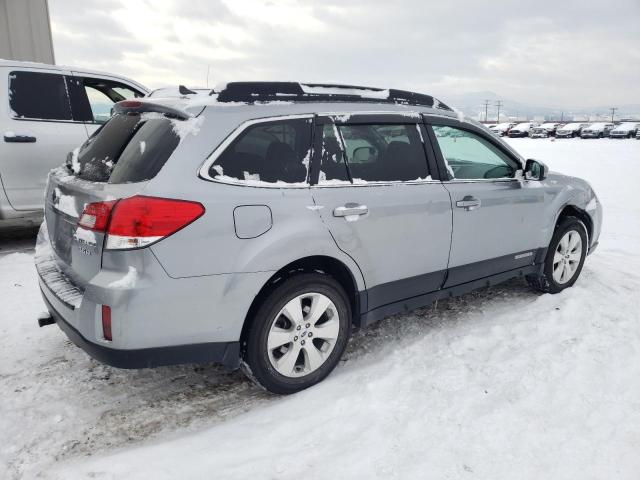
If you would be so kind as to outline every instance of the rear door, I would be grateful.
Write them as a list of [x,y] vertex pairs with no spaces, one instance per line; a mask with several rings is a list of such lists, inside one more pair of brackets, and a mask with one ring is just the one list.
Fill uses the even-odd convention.
[[43,195],[47,174],[51,169],[63,164],[68,153],[86,140],[87,132],[83,123],[74,118],[70,101],[67,83],[71,73],[66,71],[39,69],[11,69],[8,73],[7,85],[9,96],[9,118],[2,133],[3,139],[2,157],[0,161],[0,173],[6,194],[13,208],[17,210],[37,210],[43,207]]
[[450,175],[444,182],[444,187],[450,192],[453,209],[453,232],[447,281],[445,286],[452,286],[532,264],[535,259],[543,237],[544,191],[536,181],[527,181],[522,178],[520,161],[489,135],[453,120],[433,120],[429,127],[429,133],[440,167]]
[[449,195],[440,182],[432,177],[423,143],[422,127],[409,117],[379,114],[338,117],[325,116],[317,118],[314,146],[314,158],[312,172],[312,194],[316,207],[340,249],[352,257],[359,266],[366,282],[369,310],[439,289],[443,282],[447,266],[451,234],[451,207]]

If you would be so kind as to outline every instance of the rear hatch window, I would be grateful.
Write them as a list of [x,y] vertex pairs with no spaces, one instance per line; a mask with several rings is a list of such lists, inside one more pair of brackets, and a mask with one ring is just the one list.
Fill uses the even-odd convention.
[[172,122],[177,121],[158,113],[150,113],[134,114],[115,114],[110,120],[93,134],[78,150],[71,153],[67,162],[68,168],[81,179],[96,182],[106,182],[114,184],[137,182],[150,180],[159,172],[180,142],[180,138],[174,130]]

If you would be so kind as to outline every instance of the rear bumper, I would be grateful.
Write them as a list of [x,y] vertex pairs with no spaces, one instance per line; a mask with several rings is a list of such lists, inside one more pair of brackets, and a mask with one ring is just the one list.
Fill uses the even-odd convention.
[[110,348],[104,345],[95,343],[90,341],[64,319],[62,315],[54,308],[43,291],[41,291],[45,304],[57,324],[72,342],[98,361],[114,367],[127,369],[146,368],[169,365],[192,363],[219,363],[229,368],[235,368],[239,367],[240,351],[240,342],[213,342],[194,344],[126,350]]

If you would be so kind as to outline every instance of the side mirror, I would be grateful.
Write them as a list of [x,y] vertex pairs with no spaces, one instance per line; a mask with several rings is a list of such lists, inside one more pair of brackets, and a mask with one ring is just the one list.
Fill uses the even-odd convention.
[[353,155],[353,163],[368,163],[375,154],[375,149],[367,146],[362,146],[364,147],[359,147],[354,150]]
[[549,169],[547,165],[542,162],[532,159],[527,159],[525,167],[525,178],[528,180],[536,180],[541,181],[547,178]]

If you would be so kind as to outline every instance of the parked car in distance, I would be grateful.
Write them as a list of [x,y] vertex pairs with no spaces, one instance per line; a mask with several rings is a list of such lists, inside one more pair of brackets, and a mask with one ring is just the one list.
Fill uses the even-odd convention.
[[532,128],[529,132],[529,137],[532,138],[546,138],[550,136],[548,131],[543,125]]
[[562,125],[563,124],[552,122],[546,122],[548,123],[544,123],[540,126],[543,127],[547,132],[548,136],[555,136],[556,134],[557,129],[561,127]]
[[519,123],[509,130],[508,135],[510,138],[527,137],[529,136],[530,131],[533,127],[538,126],[538,124],[529,122]]
[[510,129],[516,125],[516,123],[504,122],[506,123],[500,123],[494,126],[495,127],[490,127],[490,130],[494,133],[500,135],[498,136],[503,136],[507,135]]
[[636,133],[636,139],[640,139],[640,127]]
[[583,128],[585,128],[590,124],[586,123],[573,122],[575,123],[569,123],[561,127],[556,130],[556,138],[572,138],[579,137],[581,133]]
[[640,123],[634,122],[623,122],[611,130],[609,134],[611,138],[635,138],[640,128]]
[[614,124],[612,123],[597,122],[589,125],[588,127],[582,129],[580,137],[584,139],[589,138],[601,138],[608,137],[610,132],[614,128]]
[[48,171],[60,164],[60,159],[83,142],[110,118],[112,105],[116,102],[145,95],[148,89],[134,81],[120,76],[81,69],[26,62],[0,60],[0,98],[7,107],[0,110],[0,131],[3,137],[0,143],[0,221],[10,219],[38,220],[42,215],[44,190]]
[[55,322],[70,339],[100,361],[125,369],[182,363],[219,362],[233,368],[242,366],[252,379],[274,393],[293,393],[323,380],[339,362],[353,328],[364,328],[383,317],[516,277],[524,277],[536,289],[557,294],[577,281],[587,254],[597,246],[603,212],[593,189],[583,180],[550,172],[542,162],[521,157],[513,148],[475,122],[463,118],[429,95],[388,89],[281,82],[237,82],[209,98],[127,101],[116,103],[114,116],[66,165],[50,172],[46,194],[45,218],[36,247],[35,261],[42,293],[51,317],[38,320],[43,325]]

